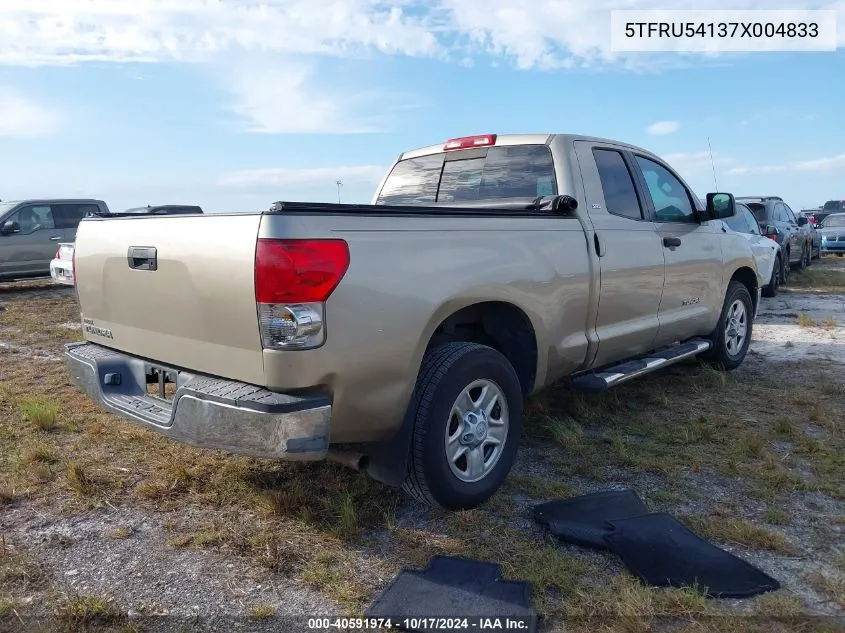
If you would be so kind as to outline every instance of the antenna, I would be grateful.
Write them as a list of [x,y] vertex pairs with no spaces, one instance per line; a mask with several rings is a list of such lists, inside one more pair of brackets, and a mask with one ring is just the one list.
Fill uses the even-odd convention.
[[342,180],[337,180],[336,182],[338,194],[338,204],[341,204],[341,194],[340,192],[343,185],[343,184]]
[[718,192],[719,190],[716,175],[715,164],[713,158],[712,148],[709,135],[707,139],[708,141],[708,145],[710,158],[711,166],[713,172],[715,191]]

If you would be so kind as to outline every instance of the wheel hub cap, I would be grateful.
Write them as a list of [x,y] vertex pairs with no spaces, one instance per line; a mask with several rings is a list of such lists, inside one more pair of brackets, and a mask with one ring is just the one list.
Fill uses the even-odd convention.
[[463,482],[471,483],[481,480],[491,472],[500,459],[508,436],[509,422],[507,402],[502,388],[490,379],[480,379],[472,382],[463,389],[454,402],[447,421],[444,448],[449,467],[454,476]]
[[473,410],[465,414],[462,421],[463,431],[460,441],[464,446],[468,446],[473,448],[479,445],[486,439],[488,432],[488,424],[486,414],[480,410]]

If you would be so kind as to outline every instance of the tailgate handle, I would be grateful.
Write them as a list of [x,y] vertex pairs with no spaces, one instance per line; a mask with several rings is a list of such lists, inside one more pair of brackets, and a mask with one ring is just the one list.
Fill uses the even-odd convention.
[[149,270],[153,271],[157,270],[157,249],[154,247],[130,246],[128,252],[127,256],[129,267],[136,270]]

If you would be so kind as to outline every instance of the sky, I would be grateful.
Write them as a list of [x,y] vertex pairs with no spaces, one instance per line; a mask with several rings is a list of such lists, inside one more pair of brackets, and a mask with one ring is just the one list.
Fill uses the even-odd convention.
[[[541,132],[585,134],[617,139],[643,147],[667,159],[701,196],[716,189],[742,195],[779,195],[797,210],[845,198],[845,0],[808,2],[732,0],[731,9],[836,9],[838,18],[837,51],[696,54],[612,52],[610,38],[610,9],[662,9],[667,3],[656,0],[397,0],[0,0],[0,199],[36,197],[88,197],[104,199],[114,211],[146,204],[200,204],[208,211],[262,211],[278,200],[368,202],[387,167],[405,150],[471,134]],[[700,0],[672,0],[672,9],[702,8]]]

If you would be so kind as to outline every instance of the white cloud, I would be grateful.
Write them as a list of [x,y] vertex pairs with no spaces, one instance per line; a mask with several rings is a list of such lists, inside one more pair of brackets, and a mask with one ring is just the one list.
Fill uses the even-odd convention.
[[[287,54],[326,54],[344,56],[374,52],[420,56],[446,56],[449,49],[457,64],[478,53],[513,60],[519,68],[559,68],[584,63],[655,59],[651,56],[621,56],[610,51],[610,11],[614,9],[665,10],[665,0],[595,0],[590,4],[561,0],[527,3],[523,0],[340,0],[265,0],[258,2],[228,0],[5,0],[0,5],[0,64],[65,64],[83,61],[207,61],[240,51]],[[736,0],[732,9],[794,9],[796,2],[788,0]],[[839,42],[845,45],[845,3],[839,0],[798,3],[840,11]],[[700,10],[700,0],[674,0],[672,9]]]
[[256,133],[342,133],[350,134],[382,131],[390,126],[392,113],[398,106],[399,95],[388,91],[366,90],[345,81],[332,81],[330,87],[317,83],[319,74],[312,63],[289,60],[275,68],[265,61],[264,65],[250,63],[233,68],[228,74],[227,88],[232,95],[231,110],[246,122],[247,130]]
[[40,0],[36,3],[26,0],[4,0],[0,9],[0,63],[19,65],[61,65],[86,61],[136,62],[185,61],[210,61],[236,51],[343,55],[370,50],[411,55],[434,55],[440,50],[437,39],[422,21],[406,14],[401,6],[389,6],[378,0],[266,0],[262,3],[235,2],[230,0]]
[[749,165],[734,158],[714,153],[712,161],[708,150],[667,154],[661,157],[685,177],[692,176],[706,172],[711,173],[715,164],[717,175],[740,176],[789,173],[800,172],[812,172],[816,173],[845,171],[845,154],[817,158],[769,165]]
[[305,168],[271,168],[244,170],[234,172],[227,174],[220,179],[219,184],[225,187],[246,188],[311,187],[335,186],[337,180],[342,180],[345,184],[362,183],[377,184],[385,174],[387,167],[377,165],[362,165],[360,166],[348,166]]
[[676,132],[680,129],[680,123],[676,121],[659,121],[651,125],[647,128],[647,132],[654,135],[667,135]]
[[[711,56],[612,53],[610,49],[610,10],[619,8],[649,10],[664,9],[666,0],[595,0],[589,4],[566,0],[547,0],[530,3],[519,0],[214,0],[0,0],[0,65],[26,66],[78,64],[88,62],[202,63],[208,66],[232,95],[232,109],[247,120],[250,130],[261,132],[321,131],[365,131],[384,128],[384,122],[363,114],[386,109],[383,99],[352,98],[361,88],[365,92],[372,77],[349,77],[347,87],[336,85],[311,64],[317,59],[363,59],[374,53],[434,58],[465,66],[513,64],[520,68],[565,68],[581,65],[623,64],[627,67],[646,69],[686,63],[690,59],[713,61]],[[839,9],[839,41],[845,45],[845,1],[826,0],[810,3],[815,8]],[[699,9],[700,0],[674,0],[673,9]],[[762,0],[736,0],[733,9],[762,8]],[[764,8],[796,8],[790,0],[770,0]],[[231,79],[251,63],[262,69]]]
[[17,91],[0,86],[0,137],[35,137],[53,134],[59,129],[61,118],[57,112],[36,102]]
[[794,161],[787,163],[776,165],[760,165],[756,166],[740,165],[728,170],[727,174],[734,175],[763,174],[774,174],[796,172],[818,172],[845,171],[845,154],[840,154],[832,156],[800,161]]

